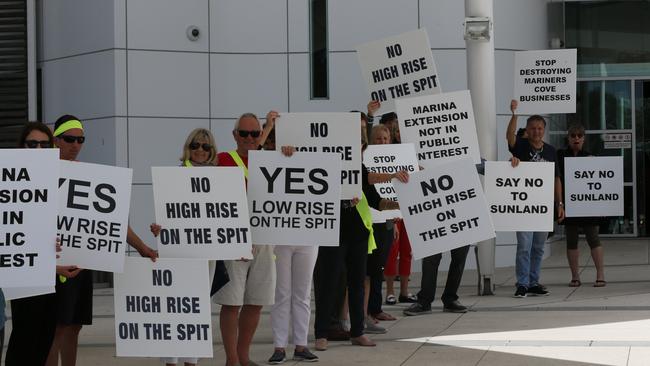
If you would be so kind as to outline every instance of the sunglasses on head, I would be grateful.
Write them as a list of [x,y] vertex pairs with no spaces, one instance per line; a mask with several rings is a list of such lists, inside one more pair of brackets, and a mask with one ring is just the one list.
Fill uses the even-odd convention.
[[80,144],[83,144],[85,141],[85,136],[78,136],[64,135],[60,135],[59,138],[64,140],[67,143],[74,143],[75,141]]
[[29,148],[36,148],[38,145],[42,148],[50,148],[51,146],[51,142],[47,140],[25,140],[24,145],[28,147]]
[[245,138],[249,136],[249,135],[255,138],[259,137],[261,133],[261,131],[257,130],[253,131],[243,130],[238,130],[238,133],[240,137]]
[[571,136],[569,137],[574,138],[582,138],[584,135],[583,134],[573,133],[569,135]]
[[213,145],[206,143],[201,144],[197,142],[193,142],[189,144],[189,148],[192,150],[197,150],[200,146],[204,151],[208,152],[211,151]]

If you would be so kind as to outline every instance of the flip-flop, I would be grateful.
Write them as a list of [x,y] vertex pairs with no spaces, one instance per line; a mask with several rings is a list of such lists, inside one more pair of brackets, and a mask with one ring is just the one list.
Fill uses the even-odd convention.
[[576,279],[577,280],[571,280],[569,284],[569,287],[577,287],[581,286],[581,281]]
[[593,286],[594,287],[605,287],[607,283],[605,280],[596,280]]
[[383,312],[380,313],[373,316],[373,317],[378,320],[383,321],[392,321],[397,320],[395,317],[390,314]]

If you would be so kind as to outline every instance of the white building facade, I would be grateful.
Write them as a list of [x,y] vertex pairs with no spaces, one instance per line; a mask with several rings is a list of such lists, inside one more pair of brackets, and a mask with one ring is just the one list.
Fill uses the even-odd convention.
[[[37,2],[38,35],[38,66],[42,72],[41,93],[43,121],[51,124],[61,114],[73,114],[85,122],[87,141],[80,160],[129,167],[134,170],[130,224],[149,244],[155,245],[147,227],[154,221],[150,166],[178,165],[184,139],[193,128],[209,128],[215,135],[219,151],[227,151],[235,146],[231,133],[236,118],[244,112],[252,112],[262,117],[270,110],[286,112],[363,110],[369,100],[354,49],[359,44],[420,28],[428,31],[442,89],[446,92],[467,89],[465,42],[463,38],[464,2],[456,0],[327,0],[328,99],[311,99],[312,76],[310,68],[310,1],[298,0],[41,0]],[[500,159],[506,159],[505,128],[510,116],[509,105],[513,88],[513,52],[523,50],[549,48],[548,0],[494,0],[494,32],[496,63],[497,141]],[[496,266],[514,265],[515,235],[503,235],[497,239]],[[199,31],[198,40],[190,40],[186,32],[191,25]],[[468,267],[475,267],[473,252],[468,260]]]

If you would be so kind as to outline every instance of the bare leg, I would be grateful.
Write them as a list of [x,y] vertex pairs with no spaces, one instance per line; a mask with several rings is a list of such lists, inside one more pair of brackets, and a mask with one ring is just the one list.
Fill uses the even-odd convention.
[[385,276],[386,288],[386,295],[394,295],[394,282],[395,276]]
[[46,366],[58,366],[59,362],[59,340],[63,338],[63,326],[57,325],[55,332],[55,336],[52,343],[48,357],[46,362]]
[[239,337],[237,343],[237,353],[241,365],[247,365],[249,362],[249,353],[251,344],[259,322],[262,306],[254,305],[244,305],[242,308],[241,314],[239,318]]
[[598,246],[600,247],[593,248],[591,251],[591,255],[594,262],[595,268],[596,266],[597,274],[596,279],[599,280],[603,281],[605,279],[604,272],[604,254],[602,246]]
[[61,338],[58,341],[59,349],[61,357],[61,366],[75,366],[76,364],[77,349],[78,343],[78,337],[79,333],[82,328],[82,325],[66,325],[61,327],[61,332],[59,333],[57,328],[57,335],[61,334]]
[[409,275],[400,275],[400,295],[403,296],[408,296],[408,291]]
[[[342,306],[342,308],[340,316],[341,324],[346,323],[348,323],[349,316],[348,299],[348,293],[346,288],[346,291]],[[350,329],[345,329],[348,330]]]
[[239,364],[238,351],[237,353],[238,321],[240,306],[236,306],[222,305],[220,316],[220,328],[226,354],[226,364],[229,366],[233,366]]
[[571,272],[572,280],[578,280],[580,279],[579,270],[579,250],[577,249],[567,249],[567,258],[570,268]]

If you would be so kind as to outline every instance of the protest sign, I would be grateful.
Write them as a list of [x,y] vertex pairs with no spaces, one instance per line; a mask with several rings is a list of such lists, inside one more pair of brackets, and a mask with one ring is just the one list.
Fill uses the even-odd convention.
[[416,148],[418,161],[424,168],[431,167],[440,161],[453,160],[468,156],[478,165],[481,161],[471,98],[469,90],[411,98],[407,98],[396,101],[396,107],[402,141],[413,143]]
[[246,187],[242,170],[237,167],[152,167],[152,178],[156,223],[162,227],[158,240],[159,255],[164,258],[242,259],[251,257],[252,240],[250,232],[248,207],[246,196]]
[[554,195],[555,176],[554,171],[554,163],[526,162],[520,162],[518,166],[513,168],[510,162],[495,162],[487,161],[486,165],[485,180],[485,193],[493,223],[496,231],[530,231],[549,232],[553,230]]
[[81,268],[121,273],[124,263],[130,201],[132,173],[132,169],[62,160],[60,164],[59,195],[59,212],[57,226],[62,248],[57,265],[75,265]]
[[202,357],[211,358],[213,354],[211,324],[211,308],[209,300],[209,285],[208,264],[206,260],[186,259],[171,259],[159,258],[155,263],[146,258],[128,257],[126,261],[123,273],[115,275],[114,302],[115,316],[116,356],[135,357]]
[[58,168],[58,151],[54,149],[2,149],[0,153],[1,164],[0,173],[0,287],[30,287],[53,286],[55,277],[55,257],[56,217],[58,206],[57,183],[59,173]]
[[577,54],[576,49],[563,49],[559,50],[516,51],[515,53],[514,99],[518,101],[517,114],[536,114],[567,113],[575,113],[576,107],[576,76]]
[[489,215],[487,205],[475,166],[470,158],[463,158],[459,160],[441,163],[433,169],[428,169],[412,174],[406,184],[399,182],[394,178],[393,181],[413,252],[414,259],[418,259],[495,237],[494,228]]
[[575,157],[565,158],[565,217],[581,217],[624,216],[623,156],[613,157]]
[[248,196],[250,210],[250,220],[253,236],[254,244],[318,246],[339,246],[339,217],[341,184],[340,180],[341,158],[335,153],[319,153],[299,152],[290,157],[284,156],[279,152],[250,151],[249,156],[249,173]]
[[2,289],[6,301],[23,298],[42,295],[49,294],[53,294],[56,290],[54,285],[50,286],[40,287],[6,287]]
[[391,37],[363,44],[356,49],[363,76],[367,82],[370,96],[370,100],[375,100],[381,102],[381,109],[376,113],[381,114],[395,110],[394,100],[401,98],[440,93],[441,87],[426,30],[422,28]]
[[[411,174],[419,170],[414,144],[406,143],[404,144],[391,144],[369,145],[363,153],[363,158],[364,164],[370,173],[393,174],[403,170]],[[397,201],[397,197],[391,181],[374,184],[381,198]],[[373,217],[373,222],[383,222],[395,218],[402,218],[400,210],[391,210],[379,211],[371,209]]]
[[361,198],[361,136],[360,113],[282,113],[276,122],[276,146],[294,146],[298,152],[332,152],[339,153],[342,161],[341,180],[342,187],[341,194],[341,199]]

